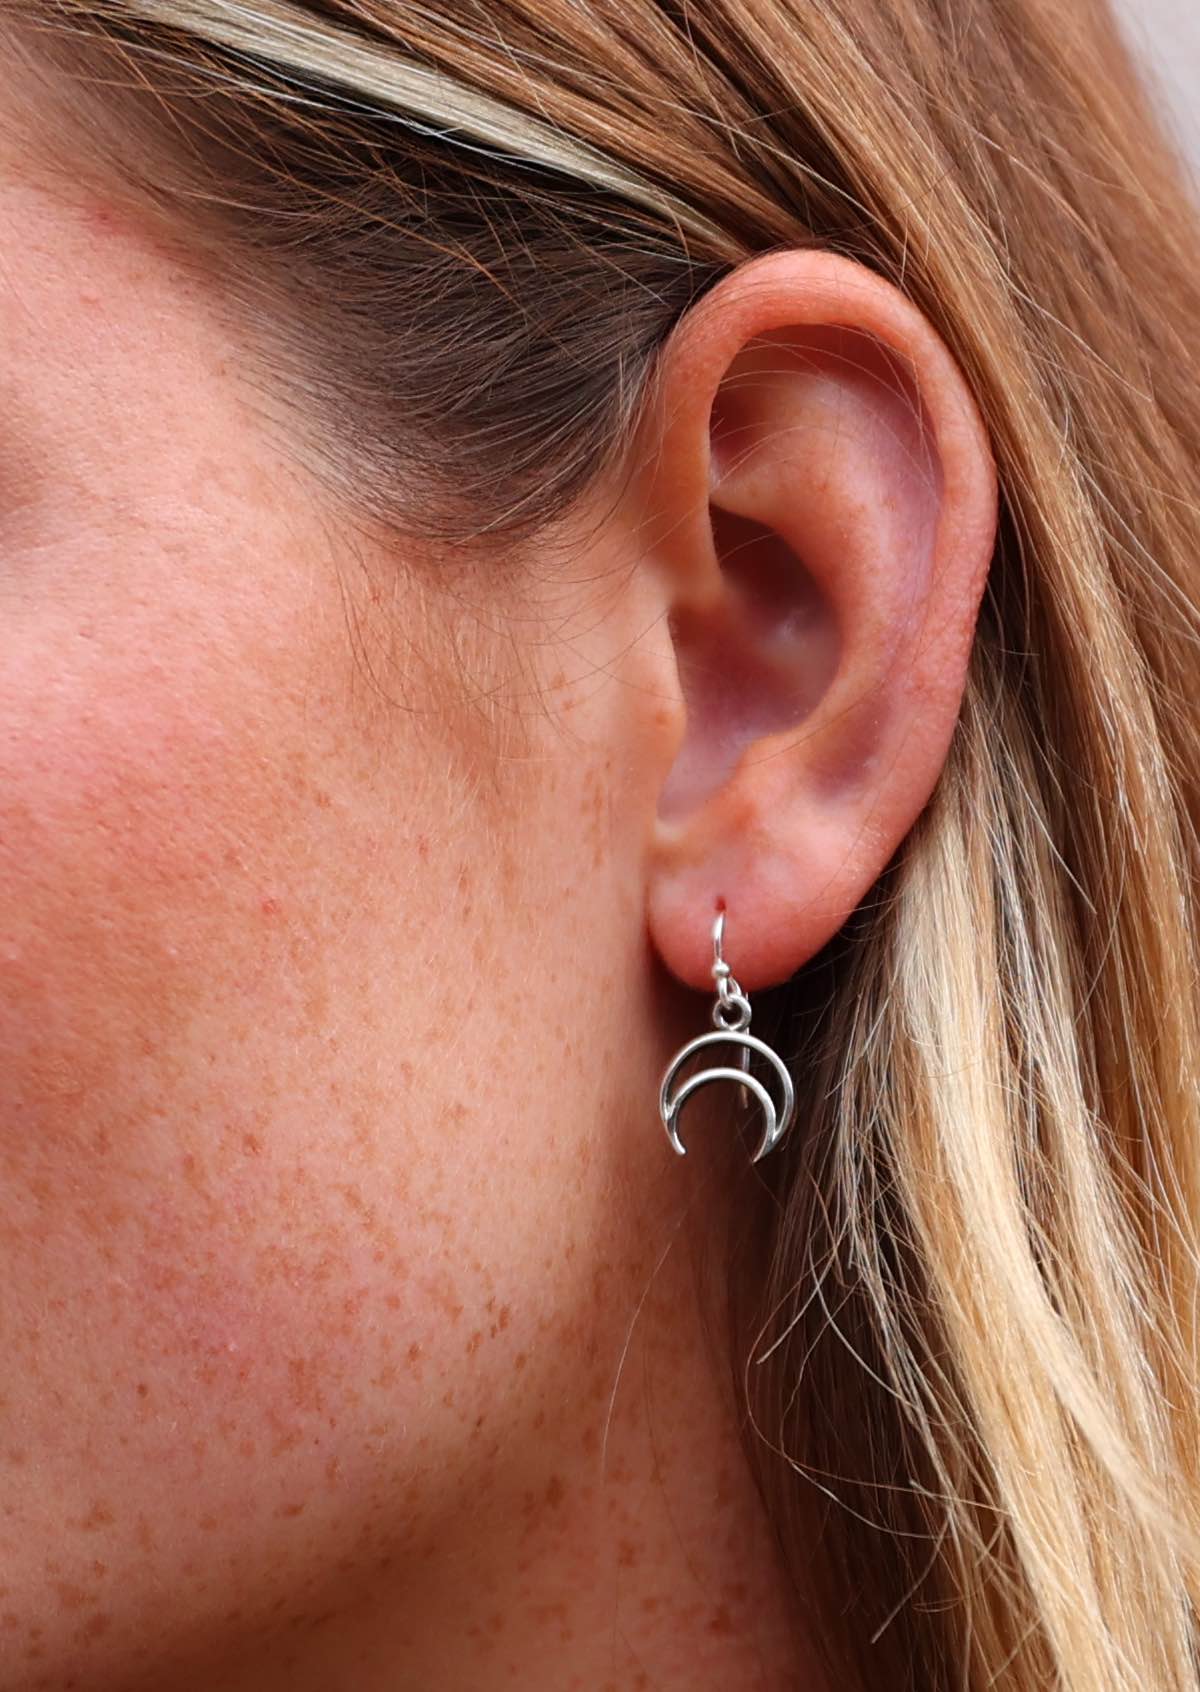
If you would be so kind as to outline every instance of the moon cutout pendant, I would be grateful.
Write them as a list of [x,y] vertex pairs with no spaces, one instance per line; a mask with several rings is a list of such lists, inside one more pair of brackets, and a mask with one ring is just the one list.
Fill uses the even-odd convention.
[[[678,1120],[683,1104],[698,1089],[714,1081],[725,1080],[736,1082],[759,1101],[763,1114],[763,1131],[753,1161],[757,1162],[777,1145],[791,1123],[795,1106],[794,1088],[791,1076],[773,1048],[744,1030],[720,1029],[697,1037],[681,1048],[665,1073],[660,1090],[660,1113],[671,1144],[678,1154],[685,1155],[686,1149],[678,1135]],[[714,1067],[698,1071],[687,1078],[672,1096],[672,1089],[679,1069],[696,1052],[711,1046],[732,1043],[742,1046],[742,1068]],[[772,1064],[780,1086],[781,1100],[778,1108],[769,1090],[759,1079],[747,1072],[751,1050],[760,1054]]]

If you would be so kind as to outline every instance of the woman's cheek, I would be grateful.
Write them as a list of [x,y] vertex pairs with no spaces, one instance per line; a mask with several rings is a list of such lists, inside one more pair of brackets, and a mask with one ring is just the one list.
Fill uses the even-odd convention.
[[[338,787],[316,711],[297,708],[303,679],[242,666],[237,692],[199,657],[218,637],[227,657],[240,632],[228,626],[157,658],[152,628],[132,631],[123,649],[84,644],[69,664],[15,643],[0,665],[0,1269],[0,1352],[6,1359],[0,1451],[40,1453],[39,1497],[8,1493],[36,1512],[51,1498],[65,1520],[104,1519],[119,1484],[131,1506],[146,1493],[183,1499],[172,1532],[212,1514],[215,1499],[265,1519],[347,1485],[355,1463],[383,1461],[387,1429],[411,1421],[429,1395],[442,1332],[470,1298],[429,1231],[441,1211],[426,1180],[415,1207],[395,1139],[407,1114],[429,1120],[438,1101],[412,1094],[414,1067],[403,1049],[365,1063],[377,1014],[371,884],[377,842],[369,818],[347,831],[351,789]],[[348,1417],[359,1457],[343,1454]]]

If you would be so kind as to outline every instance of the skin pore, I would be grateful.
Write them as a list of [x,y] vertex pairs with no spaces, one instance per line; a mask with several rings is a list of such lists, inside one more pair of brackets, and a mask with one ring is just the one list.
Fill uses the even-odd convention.
[[[727,955],[748,990],[783,979],[824,942],[868,889],[929,794],[949,740],[994,523],[994,477],[981,425],[949,357],[912,308],[875,279],[817,253],[777,254],[708,297],[673,342],[636,475],[596,496],[498,597],[477,557],[355,528],[262,412],[239,345],[194,272],[115,202],[53,179],[0,123],[0,1063],[0,1683],[6,1688],[328,1692],[393,1688],[821,1687],[791,1614],[743,1456],[719,1333],[696,1278],[741,1189],[722,1175],[729,1101],[714,1087],[687,1106],[685,1163],[668,1151],[655,1106],[663,1064],[708,1019],[711,912],[728,900]],[[890,384],[884,336],[910,376]]]

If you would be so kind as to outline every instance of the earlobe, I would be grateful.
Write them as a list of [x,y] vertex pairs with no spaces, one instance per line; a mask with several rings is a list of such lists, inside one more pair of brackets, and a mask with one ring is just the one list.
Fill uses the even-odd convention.
[[662,532],[655,556],[667,588],[682,721],[673,764],[664,772],[648,870],[647,904],[652,937],[668,968],[697,989],[708,986],[711,917],[723,905],[728,913],[730,956],[747,990],[786,979],[840,927],[876,880],[930,795],[946,756],[961,701],[974,624],[995,537],[996,476],[982,420],[951,355],[915,307],[885,280],[834,254],[797,250],[751,261],[725,278],[678,326],[660,375],[662,429],[649,496]]

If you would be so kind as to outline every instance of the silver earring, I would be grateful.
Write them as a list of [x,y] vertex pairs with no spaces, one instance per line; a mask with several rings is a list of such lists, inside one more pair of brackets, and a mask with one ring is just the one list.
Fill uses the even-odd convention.
[[[714,960],[711,971],[717,986],[712,1019],[716,1032],[699,1035],[681,1048],[664,1073],[659,1094],[659,1111],[671,1145],[678,1154],[685,1155],[686,1149],[678,1137],[677,1125],[680,1111],[689,1096],[701,1087],[718,1079],[738,1082],[745,1103],[753,1095],[762,1107],[764,1123],[762,1137],[753,1159],[755,1163],[778,1145],[792,1122],[795,1106],[794,1086],[790,1074],[778,1054],[765,1042],[747,1032],[751,1017],[751,1006],[723,957],[724,909],[717,916],[713,926]],[[740,1068],[716,1067],[695,1072],[672,1095],[672,1088],[679,1069],[691,1055],[710,1046],[731,1043],[741,1046]],[[779,1108],[765,1085],[748,1071],[752,1050],[772,1064],[781,1092]]]

